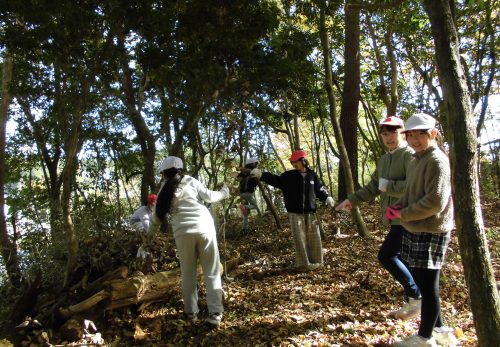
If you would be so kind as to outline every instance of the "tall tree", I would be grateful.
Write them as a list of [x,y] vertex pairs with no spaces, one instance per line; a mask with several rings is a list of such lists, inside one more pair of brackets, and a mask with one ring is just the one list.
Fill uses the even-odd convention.
[[435,48],[439,79],[443,90],[449,134],[452,169],[453,191],[456,221],[460,249],[466,282],[468,286],[475,326],[480,346],[497,346],[500,339],[500,300],[491,263],[490,256],[481,213],[477,164],[477,139],[470,98],[466,83],[466,77],[460,60],[459,39],[455,23],[453,3],[448,0],[427,0],[423,3],[429,16]]
[[[360,13],[359,9],[350,7],[350,1],[347,1],[345,8],[345,15],[344,56],[345,64],[344,83],[343,85],[340,118],[340,124],[345,146],[348,154],[354,188],[356,189],[358,185],[358,138],[357,134],[358,118],[358,112],[360,96]],[[338,173],[338,180],[339,184],[338,195],[339,202],[343,200],[347,197],[344,172],[341,162],[341,168]]]
[[[354,192],[354,185],[351,173],[349,158],[348,156],[336,111],[336,100],[333,89],[332,66],[331,67],[329,42],[327,32],[325,15],[326,5],[324,0],[319,0],[319,29],[323,55],[325,75],[325,89],[328,97],[330,118],[332,123],[340,157],[345,177],[345,181],[347,188],[347,193],[350,194]],[[366,236],[368,233],[366,226],[357,207],[352,209],[352,214],[358,228],[358,233],[362,236]]]
[[130,67],[132,58],[130,58],[125,45],[125,33],[120,33],[117,38],[119,62],[121,69],[121,92],[119,96],[127,111],[127,115],[135,129],[140,146],[142,155],[144,162],[144,169],[141,182],[141,201],[146,201],[147,195],[155,191],[156,187],[155,178],[154,166],[156,150],[155,137],[142,116],[143,107],[146,99],[145,95],[149,82],[149,77],[146,73],[141,76],[134,76],[134,70]]
[[8,111],[12,96],[10,92],[10,84],[12,80],[13,58],[9,51],[5,51],[3,59],[2,70],[0,109],[0,197],[0,240],[1,254],[6,266],[7,273],[12,284],[19,285],[21,278],[21,273],[16,244],[12,242],[8,233],[4,210],[5,204],[5,195],[6,151],[6,126],[8,118]]

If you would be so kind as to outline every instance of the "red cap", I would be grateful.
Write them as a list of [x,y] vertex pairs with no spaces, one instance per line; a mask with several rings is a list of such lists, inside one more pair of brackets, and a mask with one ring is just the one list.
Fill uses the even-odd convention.
[[289,161],[296,161],[302,158],[306,158],[307,157],[307,153],[305,151],[301,150],[297,150],[295,151],[294,151],[289,159]]
[[156,202],[157,198],[156,194],[149,194],[147,198],[148,204],[151,204]]
[[379,125],[381,127],[385,125],[392,126],[396,126],[402,128],[404,128],[404,121],[400,118],[394,115],[392,116],[390,116],[382,120]]

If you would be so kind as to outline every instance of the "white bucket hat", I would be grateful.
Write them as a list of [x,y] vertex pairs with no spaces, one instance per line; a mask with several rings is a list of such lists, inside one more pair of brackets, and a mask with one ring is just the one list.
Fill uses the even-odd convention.
[[246,165],[253,164],[259,162],[258,158],[254,158],[255,157],[251,158],[248,158],[245,163]]
[[181,159],[177,157],[173,156],[168,156],[170,157],[165,158],[160,165],[159,171],[162,172],[168,169],[173,168],[182,169],[183,167],[183,163]]
[[404,132],[407,132],[413,130],[427,130],[435,128],[436,122],[435,118],[427,114],[423,113],[418,113],[413,115],[406,121],[405,126]]

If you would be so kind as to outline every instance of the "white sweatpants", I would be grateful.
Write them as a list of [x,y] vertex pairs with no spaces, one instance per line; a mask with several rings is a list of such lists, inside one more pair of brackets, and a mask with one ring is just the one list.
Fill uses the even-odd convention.
[[223,307],[222,301],[223,297],[223,292],[221,280],[219,252],[215,235],[199,234],[186,234],[174,237],[179,255],[181,271],[182,293],[185,313],[199,313],[198,300],[197,275],[197,265],[199,260],[203,271],[205,284],[207,293],[207,304],[209,313],[223,313]]

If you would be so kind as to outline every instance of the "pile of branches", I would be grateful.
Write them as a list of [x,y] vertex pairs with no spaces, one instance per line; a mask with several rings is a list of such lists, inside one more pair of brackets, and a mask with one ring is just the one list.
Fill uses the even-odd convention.
[[83,317],[102,317],[103,312],[134,304],[147,304],[155,301],[159,301],[169,295],[170,288],[176,287],[180,278],[179,264],[176,256],[174,240],[171,234],[161,233],[152,236],[126,228],[97,235],[80,243],[77,264],[68,279],[66,287],[48,287],[42,283],[41,276],[34,280],[23,292],[21,296],[14,304],[10,318],[11,332],[15,332],[12,337],[16,346],[50,346],[49,341],[53,331],[60,333],[60,339],[77,343],[95,343],[101,339],[92,321]]
[[[48,341],[54,340],[61,341],[62,345],[99,345],[105,344],[94,322],[115,309],[131,306],[140,311],[155,302],[167,301],[180,286],[180,270],[174,239],[171,233],[157,233],[152,235],[125,228],[97,235],[80,243],[77,265],[69,277],[66,286],[46,288],[42,284],[41,277],[34,281],[23,293],[21,297],[13,306],[10,322],[14,332],[12,339],[16,346],[55,346]],[[240,255],[233,252],[232,259],[225,264],[228,269],[237,266],[240,261]],[[197,274],[202,275],[201,266]]]

